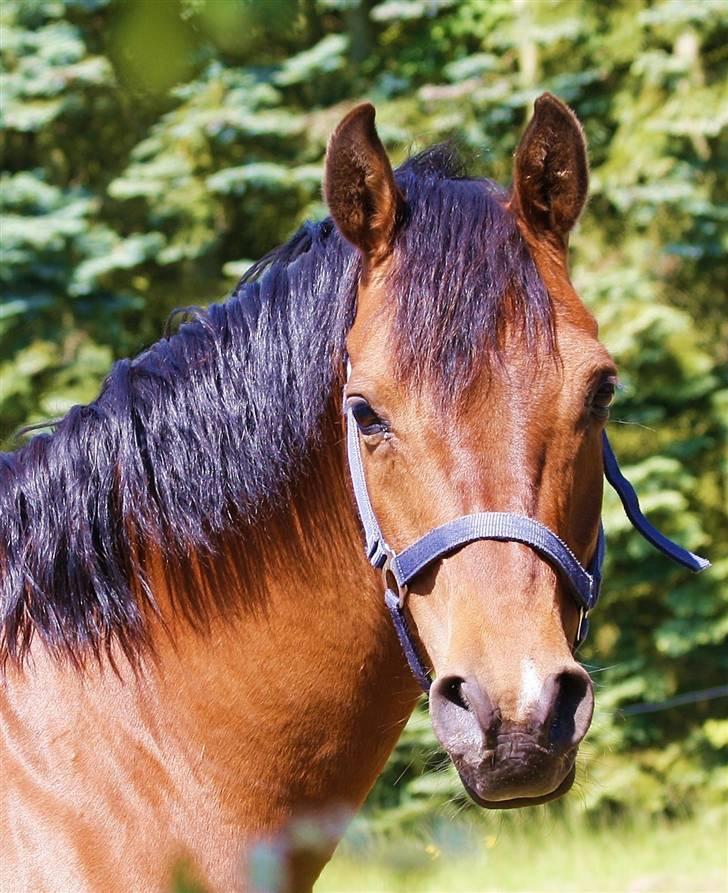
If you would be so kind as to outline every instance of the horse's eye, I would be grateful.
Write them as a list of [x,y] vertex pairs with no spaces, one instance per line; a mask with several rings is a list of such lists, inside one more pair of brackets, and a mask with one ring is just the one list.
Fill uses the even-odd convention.
[[600,419],[606,419],[609,415],[609,410],[615,394],[617,384],[614,376],[609,376],[601,381],[598,387],[592,396],[590,406],[592,413]]
[[348,405],[362,434],[369,435],[384,433],[389,429],[386,422],[379,417],[366,400],[359,397],[350,399]]

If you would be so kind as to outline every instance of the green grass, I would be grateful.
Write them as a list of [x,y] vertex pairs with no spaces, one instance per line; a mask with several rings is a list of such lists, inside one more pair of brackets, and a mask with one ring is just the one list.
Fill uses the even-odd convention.
[[418,837],[358,840],[356,833],[344,842],[316,885],[316,893],[496,893],[569,893],[724,893],[728,892],[728,815],[714,812],[691,820],[626,822],[589,827],[586,819],[555,819],[544,813],[530,812],[517,815],[489,814],[468,823],[443,823]]

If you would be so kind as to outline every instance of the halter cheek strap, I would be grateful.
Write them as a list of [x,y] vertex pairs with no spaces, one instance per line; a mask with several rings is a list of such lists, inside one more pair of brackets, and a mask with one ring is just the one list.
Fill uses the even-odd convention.
[[[391,614],[398,637],[411,669],[424,691],[430,688],[429,674],[419,653],[409,628],[405,612],[405,603],[410,582],[426,568],[446,555],[474,541],[489,540],[520,543],[528,546],[560,572],[580,610],[580,619],[574,648],[580,647],[588,632],[588,614],[598,600],[601,582],[601,571],[606,551],[606,540],[601,522],[594,554],[587,568],[583,567],[566,543],[547,527],[535,519],[513,513],[499,512],[481,512],[456,518],[428,532],[397,554],[386,543],[369,498],[362,460],[358,427],[351,411],[346,409],[348,462],[357,506],[364,530],[368,558],[372,565],[382,571],[385,588],[385,602]],[[634,489],[621,472],[605,432],[602,438],[605,476],[620,498],[631,523],[657,550],[696,573],[710,566],[709,562],[674,543],[654,528],[643,515]]]

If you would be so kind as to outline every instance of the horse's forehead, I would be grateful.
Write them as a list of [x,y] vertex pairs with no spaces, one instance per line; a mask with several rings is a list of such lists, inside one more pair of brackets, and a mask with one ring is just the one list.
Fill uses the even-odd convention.
[[[590,370],[609,365],[612,359],[597,337],[597,327],[593,317],[567,281],[561,294],[555,301],[552,344],[529,344],[523,336],[520,325],[516,320],[512,329],[506,328],[503,334],[503,342],[497,357],[482,349],[481,368],[472,391],[476,398],[481,391],[488,390],[493,397],[497,391],[511,391],[536,373],[539,381],[560,387],[571,380],[580,383]],[[398,346],[394,330],[396,307],[387,294],[386,283],[381,281],[362,288],[356,319],[347,339],[347,349],[360,377],[385,384],[390,392],[397,387],[411,393],[412,383],[405,381],[397,382],[394,375]],[[409,333],[409,346],[417,350],[418,331]],[[545,342],[548,335],[544,331],[540,336]]]
[[[473,363],[473,374],[467,389],[477,402],[482,402],[486,394],[490,405],[515,398],[522,405],[521,396],[531,394],[533,403],[550,399],[557,393],[579,392],[590,371],[610,364],[609,356],[599,342],[597,324],[572,285],[563,252],[547,244],[528,238],[528,249],[535,267],[534,271],[546,288],[551,307],[549,322],[543,321],[525,338],[523,312],[505,296],[493,310],[504,318],[496,324],[500,334],[494,339],[484,338],[481,349],[477,347],[478,336],[463,318],[463,363]],[[427,347],[431,350],[438,323],[448,326],[451,314],[444,312],[441,305],[413,317],[424,328],[402,329],[394,273],[399,269],[395,257],[391,256],[374,270],[365,271],[359,287],[355,321],[347,340],[347,348],[358,379],[383,401],[399,402],[400,396],[423,412],[426,403],[436,416],[436,403],[442,408],[442,394],[447,393],[459,402],[463,392],[452,392],[439,377],[439,363],[433,369]],[[407,377],[428,365],[432,371],[416,383]],[[402,350],[407,356],[404,376],[399,354]],[[437,300],[437,296],[423,293],[420,301]],[[421,364],[417,361],[418,343],[422,344]],[[458,301],[458,295],[447,295],[452,302]],[[509,321],[509,309],[513,307],[513,319]],[[442,368],[442,379],[447,376],[447,368]],[[532,385],[537,375],[539,387]]]

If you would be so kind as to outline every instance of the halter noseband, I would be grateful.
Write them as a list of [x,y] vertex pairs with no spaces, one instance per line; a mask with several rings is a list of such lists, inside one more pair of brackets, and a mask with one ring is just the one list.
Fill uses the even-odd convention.
[[[606,540],[601,522],[596,547],[588,567],[584,568],[566,543],[547,527],[535,519],[513,513],[499,512],[481,512],[459,517],[429,531],[399,553],[395,553],[386,543],[369,498],[362,460],[358,428],[351,409],[345,409],[347,432],[347,455],[354,493],[365,535],[367,556],[371,564],[382,571],[385,589],[385,602],[391,614],[398,637],[412,672],[425,692],[430,689],[430,678],[410,631],[404,611],[409,583],[428,566],[461,547],[478,540],[517,542],[528,546],[560,571],[581,612],[574,648],[580,647],[588,632],[588,615],[598,600],[601,582],[601,571],[606,551]],[[642,536],[663,554],[697,574],[711,565],[709,561],[688,551],[661,534],[643,515],[635,490],[622,473],[604,431],[602,439],[605,478],[618,493],[629,520]]]

